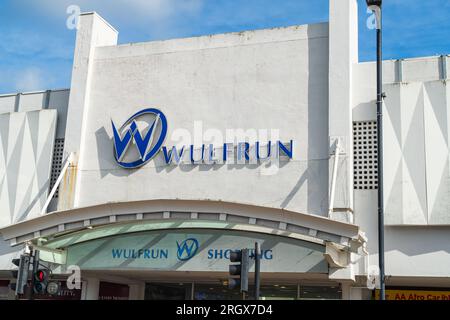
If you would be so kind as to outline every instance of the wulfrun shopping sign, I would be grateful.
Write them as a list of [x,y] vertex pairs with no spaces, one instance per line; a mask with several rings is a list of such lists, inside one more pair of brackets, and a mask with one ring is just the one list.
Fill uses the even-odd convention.
[[[241,164],[253,161],[278,160],[282,158],[292,159],[293,155],[293,140],[286,144],[279,141],[273,142],[269,140],[264,145],[257,141],[252,147],[249,142],[225,143],[219,146],[214,146],[213,144],[197,146],[193,144],[185,146],[168,148],[163,145],[167,135],[168,129],[168,124],[167,119],[163,112],[154,108],[147,108],[138,112],[125,121],[121,127],[117,128],[112,120],[113,138],[115,153],[114,155],[117,162],[121,167],[131,169],[140,167],[147,163],[162,151],[164,159],[165,165],[196,164],[236,163]],[[139,128],[138,123],[141,123],[141,131]]]

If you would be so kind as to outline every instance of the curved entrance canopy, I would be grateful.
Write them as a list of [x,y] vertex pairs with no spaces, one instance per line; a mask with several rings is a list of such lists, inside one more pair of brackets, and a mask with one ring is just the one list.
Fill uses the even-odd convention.
[[[105,237],[87,241],[71,237],[71,241],[66,242],[67,250],[66,265],[76,265],[83,270],[142,270],[165,271],[214,272],[228,272],[230,252],[243,248],[253,248],[256,241],[261,245],[262,272],[303,273],[311,272],[316,273],[328,273],[328,265],[324,257],[325,246],[310,242],[283,237],[252,232],[246,232],[231,230],[227,231],[211,229],[179,229],[175,230],[159,230],[135,232]],[[62,241],[57,241],[61,245]]]
[[[116,203],[56,212],[4,228],[0,231],[5,239],[14,245],[26,242],[31,242],[42,250],[52,252],[52,262],[65,264],[67,248],[108,239],[133,237],[137,234],[146,234],[150,236],[156,234],[177,234],[194,235],[219,233],[224,236],[232,232],[243,237],[266,239],[276,237],[278,242],[295,241],[303,243],[300,247],[316,246],[316,251],[321,253],[332,267],[343,268],[348,265],[350,252],[355,252],[365,242],[357,226],[336,221],[327,218],[277,209],[230,203],[207,201],[158,200],[154,201]],[[138,250],[143,248],[127,247],[126,250]],[[54,259],[56,253],[61,253],[59,259]]]

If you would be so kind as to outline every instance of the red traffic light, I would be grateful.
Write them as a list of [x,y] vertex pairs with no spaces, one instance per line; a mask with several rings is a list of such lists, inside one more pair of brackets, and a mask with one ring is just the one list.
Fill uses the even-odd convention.
[[48,272],[45,270],[38,270],[37,272],[36,270],[35,276],[35,280],[39,282],[43,282],[47,280],[48,276]]
[[37,278],[39,281],[43,281],[45,279],[45,275],[43,271],[38,271],[37,274]]
[[33,287],[34,293],[39,294],[43,294],[47,291],[46,290],[48,279],[48,275],[49,275],[48,271],[43,269],[40,269],[35,272],[34,277],[35,282]]

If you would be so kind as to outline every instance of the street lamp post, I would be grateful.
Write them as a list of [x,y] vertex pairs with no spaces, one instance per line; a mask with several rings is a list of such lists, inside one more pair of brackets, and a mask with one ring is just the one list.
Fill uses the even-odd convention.
[[373,11],[376,17],[377,41],[377,155],[378,177],[378,235],[380,283],[380,300],[385,300],[385,272],[384,249],[384,208],[383,185],[383,165],[382,116],[383,93],[382,82],[382,0],[366,0],[368,8]]

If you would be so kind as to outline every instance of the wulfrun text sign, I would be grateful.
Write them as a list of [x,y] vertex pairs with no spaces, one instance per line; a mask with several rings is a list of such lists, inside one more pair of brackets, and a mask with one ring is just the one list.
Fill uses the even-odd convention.
[[[177,230],[159,230],[128,233],[78,243],[67,248],[67,265],[78,265],[83,270],[109,270],[113,269],[128,270],[202,271],[228,272],[230,253],[243,248],[251,248],[257,240],[261,245],[261,258],[264,262],[261,266],[262,272],[305,272],[328,273],[328,265],[323,254],[325,250],[324,246],[296,239],[292,239],[269,234],[259,234],[251,232],[229,230],[226,234],[222,230],[181,229]],[[86,252],[91,253],[86,258]],[[251,264],[251,271],[255,266]]]
[[288,160],[293,158],[293,139],[286,144],[279,141],[268,141],[264,144],[257,140],[253,145],[246,141],[231,143],[224,143],[220,145],[208,144],[196,145],[192,144],[179,147],[173,146],[169,148],[163,146],[168,132],[168,123],[165,114],[156,108],[146,108],[134,114],[119,127],[112,122],[115,161],[122,167],[131,169],[140,167],[147,163],[162,151],[165,165],[194,164],[205,164],[232,163],[242,164],[249,163],[255,163],[268,160],[279,160],[283,158]]

